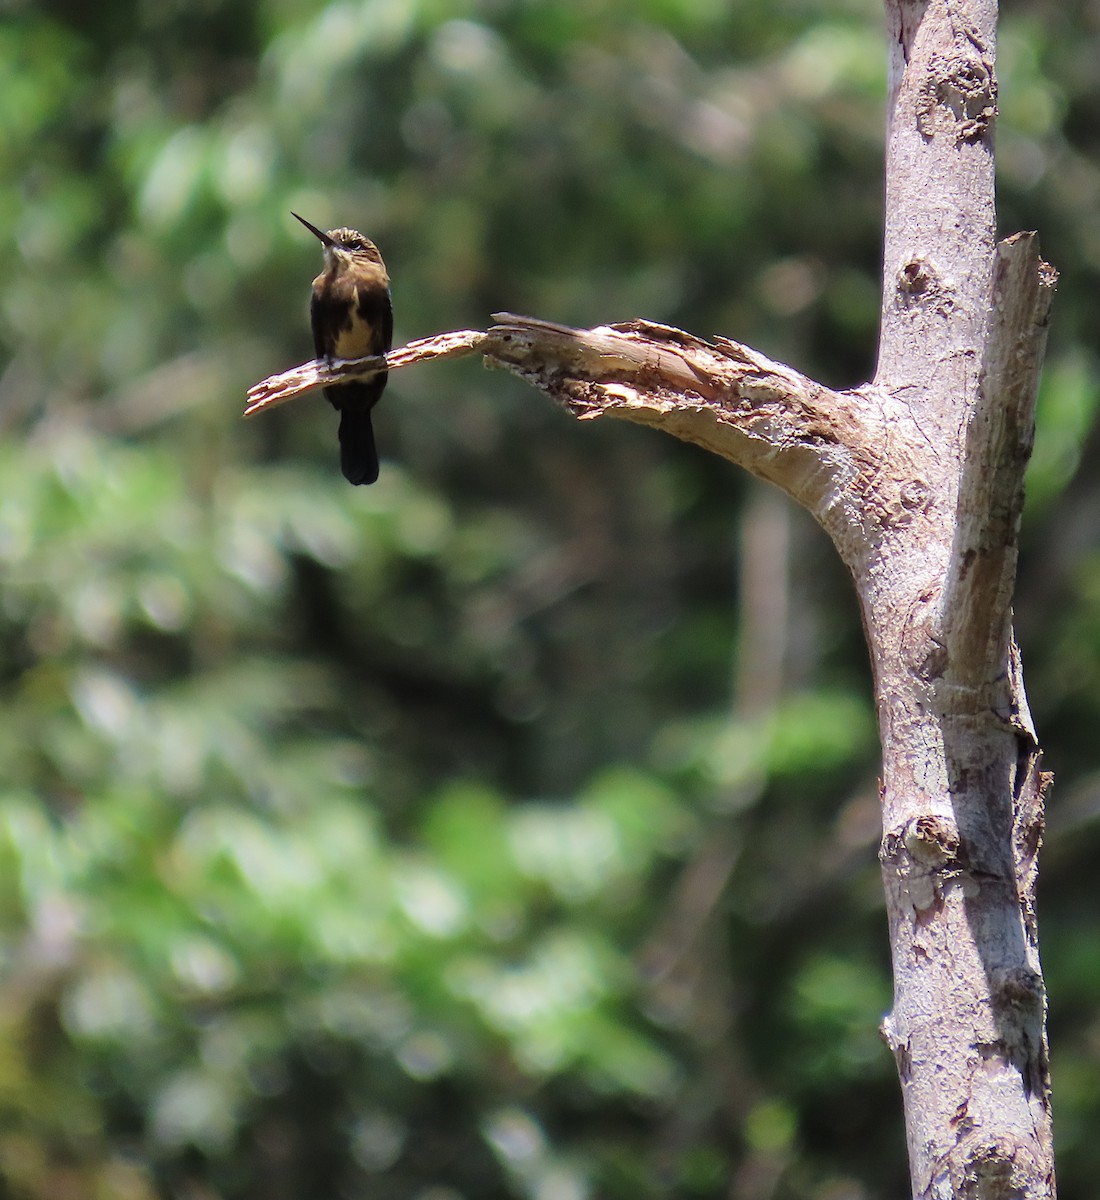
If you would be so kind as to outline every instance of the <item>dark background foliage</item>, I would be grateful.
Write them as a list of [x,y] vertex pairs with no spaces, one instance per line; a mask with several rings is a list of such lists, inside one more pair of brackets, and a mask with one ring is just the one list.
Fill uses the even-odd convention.
[[[398,340],[469,326],[507,308],[580,325],[640,316],[742,339],[836,386],[871,374],[877,312],[884,76],[881,16],[873,0],[585,0],[238,0],[7,1],[0,26],[0,344],[0,673],[0,1196],[5,1200],[339,1200],[715,1196],[746,1200],[886,1200],[907,1187],[894,1068],[876,1033],[891,993],[877,870],[876,743],[864,652],[849,584],[822,535],[784,500],[695,449],[627,425],[578,426],[511,379],[465,361],[396,374],[375,422],[384,462],[377,486],[351,490],[337,474],[334,414],[314,396],[247,424],[239,419],[247,385],[310,354],[306,301],[318,250],[289,214],[360,227],[380,244],[393,276]],[[998,143],[1003,231],[1036,227],[1061,277],[1030,484],[1017,617],[1036,717],[1057,778],[1041,892],[1063,1197],[1087,1200],[1100,1167],[1097,893],[1100,621],[1096,291],[1100,282],[1100,4],[1017,1],[1004,6]]]

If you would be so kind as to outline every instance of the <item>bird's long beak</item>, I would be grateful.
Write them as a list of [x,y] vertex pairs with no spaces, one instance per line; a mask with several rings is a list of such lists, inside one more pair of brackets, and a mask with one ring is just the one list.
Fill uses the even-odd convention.
[[292,211],[292,215],[309,230],[328,248],[336,248],[336,243],[325,233],[297,214]]

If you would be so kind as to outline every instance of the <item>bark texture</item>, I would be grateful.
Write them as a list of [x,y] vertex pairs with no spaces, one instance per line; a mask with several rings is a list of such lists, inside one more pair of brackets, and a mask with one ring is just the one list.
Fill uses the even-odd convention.
[[1038,956],[1034,885],[1046,786],[1010,622],[1024,475],[1033,440],[1034,404],[1055,277],[1030,233],[995,242],[993,131],[996,117],[995,0],[885,0],[891,71],[887,149],[883,291],[878,368],[871,384],[836,392],[727,338],[705,339],[645,320],[584,331],[502,313],[490,330],[440,334],[377,359],[305,365],[252,389],[250,414],[313,388],[441,357],[477,353],[549,394],[581,419],[616,417],[650,425],[708,449],[776,484],[808,509],[829,533],[853,576],[869,644],[883,749],[881,858],[894,966],[895,1000],[881,1030],[896,1060],[904,1101],[915,1200],[1052,1200],[1054,1180],[1043,983]]
[[1054,1179],[1043,987],[1035,925],[1034,888],[1045,784],[1010,626],[1024,470],[1033,441],[1034,401],[1054,280],[1028,234],[994,246],[993,129],[996,114],[995,3],[892,0],[887,5],[891,51],[883,305],[877,385],[909,404],[929,446],[921,467],[930,502],[888,545],[887,559],[902,566],[884,585],[877,554],[856,571],[875,673],[884,755],[882,860],[894,964],[895,1004],[882,1026],[898,1066],[904,1096],[914,1197],[990,1200],[1053,1197]]

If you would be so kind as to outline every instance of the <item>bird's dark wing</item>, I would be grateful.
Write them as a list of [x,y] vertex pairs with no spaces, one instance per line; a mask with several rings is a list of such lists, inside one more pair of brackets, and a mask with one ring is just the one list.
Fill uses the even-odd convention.
[[316,290],[312,293],[311,304],[311,322],[316,359],[333,357],[336,336],[345,319],[345,311],[343,305]]
[[358,316],[372,331],[371,348],[374,353],[384,353],[392,347],[392,332],[393,322],[391,298],[388,288],[359,288]]
[[384,350],[389,351],[392,347],[393,325],[393,315],[391,295],[389,289],[386,290],[386,301],[383,316],[383,336]]

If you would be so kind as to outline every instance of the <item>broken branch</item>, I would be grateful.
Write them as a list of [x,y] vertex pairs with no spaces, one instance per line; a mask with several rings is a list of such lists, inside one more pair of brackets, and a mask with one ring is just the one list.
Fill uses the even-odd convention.
[[487,332],[463,330],[426,337],[383,355],[353,360],[311,361],[263,381],[250,390],[245,416],[252,416],[316,388],[369,377],[435,359],[482,354],[487,365],[513,373],[549,395],[581,420],[609,416],[649,425],[699,445],[777,484],[818,516],[833,535],[845,559],[856,527],[866,535],[868,509],[886,524],[912,510],[912,497],[899,491],[908,479],[884,476],[878,466],[886,437],[900,456],[916,438],[908,411],[872,385],[838,393],[742,344],[721,337],[708,342],[676,328],[642,320],[583,329],[501,312]]

